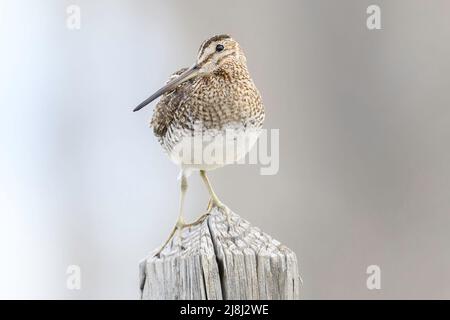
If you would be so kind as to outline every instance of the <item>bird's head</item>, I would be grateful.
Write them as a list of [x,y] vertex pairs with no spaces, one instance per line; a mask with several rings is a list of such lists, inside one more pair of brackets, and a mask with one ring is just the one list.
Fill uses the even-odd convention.
[[203,42],[199,49],[197,60],[195,65],[198,69],[198,75],[206,75],[212,73],[222,67],[231,62],[239,63],[245,65],[246,63],[246,58],[238,43],[228,35],[224,34],[214,36]]
[[197,59],[193,66],[192,66],[176,78],[170,81],[163,87],[157,91],[151,96],[136,107],[133,111],[138,111],[162,95],[176,88],[176,87],[184,82],[193,78],[209,75],[231,63],[231,64],[236,63],[246,68],[246,58],[238,43],[228,35],[224,34],[214,36],[204,41],[199,49]]

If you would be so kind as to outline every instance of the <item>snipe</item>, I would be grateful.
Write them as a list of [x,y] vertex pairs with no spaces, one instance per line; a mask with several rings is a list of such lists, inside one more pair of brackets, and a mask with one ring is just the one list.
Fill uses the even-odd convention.
[[[217,35],[203,42],[199,49],[195,64],[189,68],[184,68],[174,73],[166,84],[133,110],[139,110],[161,96],[160,100],[157,104],[151,122],[151,126],[155,135],[173,162],[180,166],[181,187],[180,208],[178,219],[169,237],[157,254],[161,252],[173,237],[176,231],[202,222],[209,213],[213,206],[220,208],[229,217],[229,210],[217,197],[208,179],[206,172],[235,162],[245,156],[256,141],[264,120],[264,109],[260,95],[250,76],[246,62],[246,58],[239,44],[228,35]],[[211,197],[206,214],[202,215],[197,221],[187,224],[183,218],[183,205],[187,187],[187,178],[192,171],[199,171]],[[211,149],[211,143],[214,143],[214,152],[204,153],[207,148]],[[236,140],[244,143],[236,147]],[[226,151],[220,156],[219,148]],[[226,138],[231,135],[233,139]],[[233,150],[232,154],[226,154]]]

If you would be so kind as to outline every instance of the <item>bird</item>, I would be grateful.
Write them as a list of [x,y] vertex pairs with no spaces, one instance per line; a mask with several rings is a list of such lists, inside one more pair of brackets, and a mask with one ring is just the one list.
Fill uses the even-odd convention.
[[[137,106],[133,111],[138,111],[160,97],[154,109],[150,124],[154,134],[171,160],[180,167],[180,193],[178,218],[168,238],[155,255],[159,255],[178,231],[181,235],[182,229],[202,223],[210,213],[213,207],[220,209],[225,214],[230,227],[230,210],[217,196],[207,176],[207,172],[236,162],[243,158],[255,144],[263,126],[265,111],[261,96],[249,73],[246,56],[240,45],[229,34],[219,34],[209,38],[200,45],[195,62],[191,67],[183,68],[172,74],[166,84]],[[194,171],[198,171],[209,193],[210,198],[206,213],[192,223],[186,223],[183,214],[183,206],[188,185],[187,179]],[[214,141],[215,151],[205,155],[205,151],[212,145]],[[220,147],[232,155],[220,156]],[[240,147],[236,145],[236,141],[241,141]],[[231,139],[224,139],[231,134]],[[197,154],[202,155],[194,159]]]

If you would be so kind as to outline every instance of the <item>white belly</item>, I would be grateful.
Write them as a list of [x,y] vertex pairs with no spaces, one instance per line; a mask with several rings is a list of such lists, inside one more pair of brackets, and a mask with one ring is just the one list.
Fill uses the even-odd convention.
[[229,164],[235,163],[243,158],[251,149],[257,140],[260,130],[255,128],[247,129],[235,129],[231,128],[224,130],[211,130],[204,133],[191,136],[185,136],[173,147],[169,154],[171,160],[178,165],[184,170],[211,170],[222,167]]

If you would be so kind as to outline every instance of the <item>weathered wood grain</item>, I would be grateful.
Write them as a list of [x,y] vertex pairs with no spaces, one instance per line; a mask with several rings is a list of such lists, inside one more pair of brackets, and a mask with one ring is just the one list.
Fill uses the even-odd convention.
[[140,279],[141,299],[191,299],[195,300],[206,299],[222,299],[226,300],[237,299],[299,299],[301,282],[296,256],[294,252],[234,213],[231,216],[231,226],[228,226],[225,216],[215,207],[208,218],[200,225],[182,230],[182,239],[177,238],[157,257],[152,254],[140,263]]

